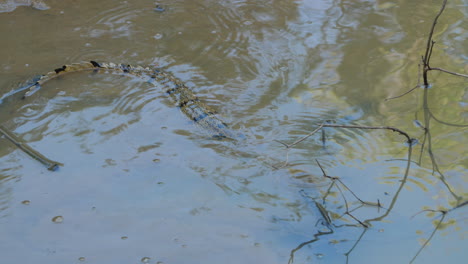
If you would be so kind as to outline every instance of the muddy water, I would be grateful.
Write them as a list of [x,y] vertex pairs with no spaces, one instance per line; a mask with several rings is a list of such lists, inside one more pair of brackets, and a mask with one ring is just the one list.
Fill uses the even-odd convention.
[[[459,263],[466,258],[466,208],[461,206],[442,216],[430,210],[449,210],[466,201],[467,145],[467,80],[437,72],[430,73],[431,90],[418,89],[405,97],[388,101],[384,98],[400,95],[417,84],[419,58],[424,52],[430,25],[440,6],[438,1],[176,1],[146,1],[36,1],[50,8],[38,8],[21,1],[7,1],[8,5],[0,5],[0,95],[4,96],[0,105],[0,123],[41,153],[65,164],[53,173],[0,137],[0,259],[2,263],[203,263],[408,263],[416,256],[415,263]],[[164,93],[140,79],[109,73],[76,72],[49,82],[32,96],[21,101],[21,93],[7,96],[29,79],[69,63],[90,60],[162,67],[184,81],[234,129],[246,136],[241,141],[214,140],[181,113]],[[467,74],[467,2],[451,1],[436,27],[432,66]],[[337,124],[399,127],[420,142],[413,147],[411,168],[405,178],[408,147],[403,136],[390,132],[326,128],[287,151],[277,140],[290,143],[312,131],[324,120]],[[341,183],[324,178],[316,159],[328,175],[339,177]],[[381,208],[362,205],[354,195],[362,200],[381,204]],[[283,164],[287,157],[288,165],[275,171],[270,164]],[[418,254],[421,247],[429,238],[431,242]],[[422,127],[428,127],[431,134],[424,134]]]

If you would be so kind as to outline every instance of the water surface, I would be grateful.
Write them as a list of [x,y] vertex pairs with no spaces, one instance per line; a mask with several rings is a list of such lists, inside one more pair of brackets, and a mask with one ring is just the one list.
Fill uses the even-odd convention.
[[[431,90],[418,89],[402,98],[385,101],[414,87],[418,81],[418,64],[424,52],[430,25],[440,6],[440,1],[247,1],[177,0],[156,2],[148,1],[52,1],[44,1],[49,9],[19,4],[0,12],[0,95],[7,95],[35,76],[73,62],[91,60],[160,67],[181,79],[235,131],[246,135],[243,140],[215,140],[185,117],[164,93],[140,79],[111,73],[73,73],[49,82],[32,96],[22,100],[20,93],[4,97],[0,105],[0,123],[43,154],[65,165],[52,173],[4,139],[0,138],[0,251],[1,263],[32,262],[59,263],[408,263],[416,256],[415,263],[459,263],[466,258],[466,207],[460,206],[466,199],[468,99],[467,80],[438,72],[430,72]],[[434,34],[433,66],[467,74],[467,2],[451,1],[440,19]],[[291,143],[309,133],[326,120],[334,124],[398,127],[418,140],[412,151],[410,171],[406,174],[408,151],[405,137],[393,132],[327,128],[288,150],[278,142]],[[328,176],[337,177],[343,184],[325,177],[317,161]],[[382,206],[363,206],[357,198]],[[439,225],[442,215],[437,210],[450,210]],[[276,171],[271,165],[281,166],[287,158],[288,164]],[[431,242],[417,255],[428,238]],[[425,134],[423,127],[428,127],[431,134]]]

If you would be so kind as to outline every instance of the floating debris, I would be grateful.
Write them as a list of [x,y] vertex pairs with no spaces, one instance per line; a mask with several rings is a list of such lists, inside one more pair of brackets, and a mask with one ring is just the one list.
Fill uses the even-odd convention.
[[154,10],[154,11],[159,12],[164,12],[165,10],[166,9],[161,6],[157,4],[156,5],[156,6]]
[[62,223],[64,219],[62,216],[56,216],[52,218],[52,222],[57,223]]
[[162,38],[164,36],[162,34],[158,33],[152,37],[157,40],[158,40]]

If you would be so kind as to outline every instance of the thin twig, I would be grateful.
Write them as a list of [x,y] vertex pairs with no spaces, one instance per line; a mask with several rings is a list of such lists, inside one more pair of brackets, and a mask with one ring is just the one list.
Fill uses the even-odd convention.
[[325,171],[317,159],[315,159],[315,160],[322,172],[324,177],[329,178],[333,180],[337,179],[337,177],[332,177],[327,175]]
[[436,117],[428,107],[427,111],[428,111],[430,116],[436,121],[439,123],[449,126],[460,127],[468,127],[468,123],[467,125],[457,124],[449,123],[441,120]]
[[450,71],[437,67],[431,67],[430,70],[435,70],[443,72],[457,76],[464,77],[464,78],[468,78],[468,75],[464,74],[462,74]]
[[436,232],[439,228],[447,215],[447,214],[456,209],[464,206],[468,204],[468,201],[464,201],[458,205],[448,210],[437,210],[429,209],[423,210],[412,216],[412,218],[421,213],[426,212],[437,212],[441,213],[442,216],[440,220],[435,228],[429,237],[421,247],[410,262],[412,264],[417,257],[428,244],[435,234]]
[[[372,203],[363,201],[345,184],[337,177],[328,176],[323,168],[317,159],[316,158],[316,162],[320,168],[322,172],[324,177],[331,179],[334,184],[336,180],[337,181],[342,185],[363,205],[367,205],[376,206],[380,207],[380,202],[376,205]],[[367,228],[369,226],[363,223],[351,214],[347,200],[342,190],[338,184],[336,184],[336,187],[341,195],[345,204],[346,212],[344,213],[350,216],[360,224],[365,227]]]
[[413,139],[405,132],[397,128],[386,126],[369,126],[349,125],[343,125],[325,124],[321,124],[321,127],[328,127],[347,128],[367,129],[379,129],[390,130],[394,132],[396,132],[406,137],[407,139],[408,144],[411,144],[413,141]]
[[346,210],[346,213],[349,213],[349,208],[347,200],[343,192],[339,186],[340,185],[336,185],[336,186],[340,193],[344,201]]
[[[289,163],[289,148],[287,148],[286,152],[286,156],[285,160],[282,164],[277,166],[278,165],[271,165],[274,169],[278,170],[283,168],[287,166]],[[279,141],[276,141],[283,144],[285,144]]]
[[320,130],[323,126],[323,124],[321,124],[320,126],[313,131],[311,132],[307,135],[301,138],[290,144],[285,143],[276,139],[272,141],[274,141],[279,143],[286,147],[286,158],[282,165],[276,166],[277,165],[272,165],[273,168],[278,170],[287,166],[289,162],[289,151],[291,148],[292,147],[303,141],[313,135]]
[[294,249],[290,252],[290,258],[288,262],[288,264],[290,264],[294,263],[294,254],[299,250],[305,246],[315,242],[319,240],[320,238],[320,236],[331,234],[333,234],[333,230],[330,230],[326,232],[322,232],[320,231],[313,235],[314,238],[311,240],[304,242],[300,244]]
[[418,166],[422,166],[422,160],[424,151],[426,147],[427,134],[429,130],[425,128],[424,133],[423,139],[420,143],[421,147],[419,152],[418,165]]
[[360,224],[365,228],[366,228],[370,227],[366,224],[362,222],[358,219],[348,212],[345,213],[348,215]]
[[468,205],[468,201],[463,201],[465,202],[462,202],[456,206],[448,210],[447,213],[448,213],[452,211],[462,207]]
[[363,237],[367,231],[369,229],[363,229],[363,231],[359,237],[349,251],[343,254],[346,256],[346,263],[348,263],[349,259],[349,255],[353,252],[356,247],[360,242]]
[[413,88],[402,94],[397,96],[385,99],[385,101],[387,101],[399,98],[404,96],[405,95],[410,93],[416,89],[422,86],[420,81],[421,77],[421,63],[424,63],[422,62],[420,63],[418,63],[418,79],[417,84]]
[[447,211],[436,210],[430,209],[427,209],[420,211],[412,216],[411,215],[411,219],[422,213],[427,212],[434,212],[432,213],[439,212],[444,213],[444,212],[446,213]]
[[387,217],[393,209],[403,188],[406,184],[409,176],[410,167],[411,163],[410,161],[412,156],[412,146],[413,145],[409,144],[408,149],[407,165],[402,179],[400,180],[400,184],[393,197],[388,207],[386,212],[380,216],[372,219],[365,220],[364,223],[371,225],[371,222],[380,221]]
[[433,48],[436,42],[432,40],[431,43],[430,49],[427,61],[429,67],[429,63],[433,52]]
[[440,170],[434,154],[432,148],[432,136],[430,130],[429,130],[431,118],[431,113],[429,109],[428,102],[428,91],[426,88],[424,91],[424,103],[423,107],[424,111],[425,127],[429,128],[426,131],[425,135],[427,135],[427,150],[432,163],[433,168],[433,172],[437,172],[441,181],[456,200],[459,201],[461,200],[461,197],[456,194],[446,180],[445,176]]
[[288,149],[295,145],[296,145],[301,142],[313,135],[321,129],[324,125],[325,124],[321,124],[320,126],[313,131],[311,132],[307,135],[301,138],[290,144],[289,145],[285,143],[278,140],[273,140],[283,145]]
[[353,191],[338,178],[336,179],[353,195],[357,200],[363,204],[372,205],[374,204],[367,202],[366,202],[360,199]]
[[428,81],[427,74],[430,69],[430,58],[432,54],[432,47],[435,43],[432,39],[435,27],[437,23],[438,19],[444,10],[447,2],[447,0],[444,0],[444,1],[441,8],[435,18],[432,25],[428,38],[425,55],[424,54],[423,61],[423,66],[424,64],[423,73],[424,85],[426,88],[430,86]]
[[432,40],[433,33],[438,20],[438,19],[444,10],[447,2],[447,0],[444,0],[444,1],[441,8],[439,12],[436,16],[433,22],[428,38],[425,55],[423,60],[425,64],[425,65],[429,65],[429,60],[430,58],[429,53],[430,55],[431,46],[433,41]]
[[325,193],[325,194],[322,199],[322,202],[325,203],[326,199],[328,196],[329,195],[331,194],[331,190],[336,183],[337,182],[333,181],[332,182],[329,187]]
[[424,243],[415,255],[410,262],[410,264],[413,263],[418,256],[422,251],[428,244],[435,234],[437,230],[438,230],[441,225],[443,221],[446,216],[446,212],[443,212],[442,215],[442,217],[433,231],[429,237]]
[[416,86],[404,93],[400,95],[394,97],[386,98],[385,101],[387,101],[395,99],[400,98],[410,93],[416,89],[420,87],[420,86],[418,83]]

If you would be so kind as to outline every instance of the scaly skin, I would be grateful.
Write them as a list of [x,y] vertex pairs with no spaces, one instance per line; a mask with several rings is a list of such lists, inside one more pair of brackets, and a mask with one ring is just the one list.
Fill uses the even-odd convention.
[[206,131],[212,136],[218,138],[227,138],[236,139],[238,136],[230,130],[224,122],[218,118],[214,112],[209,107],[199,100],[187,86],[180,80],[175,77],[171,74],[160,70],[147,67],[135,66],[121,64],[107,63],[100,63],[93,61],[88,62],[65,65],[37,78],[34,82],[27,86],[27,91],[22,98],[25,98],[31,95],[39,89],[46,82],[57,77],[71,72],[90,71],[97,71],[101,69],[113,71],[146,79],[149,83],[158,84],[163,87],[163,91],[167,93],[186,116],[192,120]]

